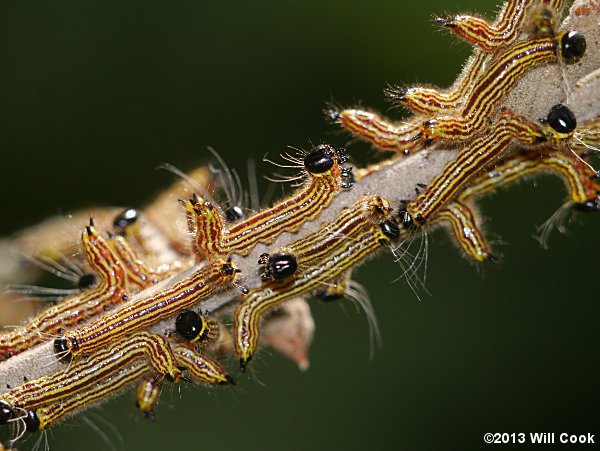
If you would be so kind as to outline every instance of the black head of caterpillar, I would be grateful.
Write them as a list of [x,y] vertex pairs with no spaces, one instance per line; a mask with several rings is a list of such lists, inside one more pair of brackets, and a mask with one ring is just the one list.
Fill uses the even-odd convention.
[[193,343],[212,343],[218,338],[219,330],[219,326],[215,320],[206,316],[197,313],[191,310],[183,310],[177,317],[175,321],[175,328],[178,334],[183,338]]
[[265,253],[261,255],[258,261],[259,265],[264,265],[263,271],[260,278],[265,281],[271,279],[278,281],[282,281],[287,279],[295,274],[298,268],[297,258],[291,253],[282,252],[271,255]]

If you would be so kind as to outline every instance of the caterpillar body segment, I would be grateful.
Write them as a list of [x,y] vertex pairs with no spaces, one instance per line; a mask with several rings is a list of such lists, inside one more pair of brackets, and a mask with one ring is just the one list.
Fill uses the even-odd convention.
[[479,262],[491,261],[495,263],[498,259],[493,253],[478,225],[476,216],[474,212],[473,207],[459,201],[455,201],[448,204],[445,208],[441,209],[431,224],[442,223],[448,224],[453,235],[456,241],[465,254],[474,261]]
[[499,162],[490,170],[480,175],[458,196],[457,200],[450,202],[435,215],[431,222],[432,225],[445,223],[449,225],[456,241],[467,255],[477,262],[489,260],[495,263],[496,259],[477,224],[477,217],[467,202],[512,183],[542,173],[549,173],[557,175],[562,179],[566,186],[571,204],[576,211],[591,212],[600,211],[600,185],[598,181],[598,173],[579,157],[553,148],[543,148],[532,150],[515,152],[511,157]]
[[585,209],[584,205],[597,205],[600,187],[598,183],[598,174],[586,164],[577,158],[562,152],[551,149],[543,150],[541,154],[535,151],[530,151],[519,153],[494,167],[491,171],[479,178],[461,194],[460,198],[472,198],[481,196],[491,191],[524,178],[546,172],[559,175],[564,181],[568,191],[570,200],[576,209]]
[[538,37],[545,36],[551,36],[557,27],[557,20],[564,6],[565,0],[540,1],[536,0],[509,0],[504,5],[495,22],[491,24],[481,18],[470,15],[457,15],[446,19],[440,18],[436,20],[454,34],[471,43],[477,47],[487,52],[493,52],[504,46],[509,45],[514,42],[522,31],[528,31],[533,35]]
[[185,344],[176,344],[173,349],[178,362],[181,367],[188,371],[185,373],[195,380],[210,385],[221,385],[228,384],[235,385],[235,381],[221,365],[207,356],[197,351],[193,346]]
[[[464,201],[475,198],[521,179],[545,172],[552,173],[560,176],[565,183],[571,201],[575,206],[589,202],[596,203],[598,196],[598,172],[589,165],[585,159],[588,155],[589,147],[600,142],[600,134],[598,130],[600,126],[600,120],[589,121],[579,125],[575,130],[577,124],[571,112],[564,108],[551,108],[552,112],[560,111],[565,115],[560,117],[559,129],[567,134],[559,133],[551,127],[545,129],[555,142],[557,136],[561,140],[566,136],[572,136],[565,143],[569,150],[565,149],[560,142],[553,146],[542,145],[529,150],[522,149],[509,157],[500,161],[479,176],[459,194],[458,199]],[[551,124],[557,122],[557,117],[552,121],[546,119],[544,123]]]
[[[473,83],[485,72],[490,56],[484,52],[476,50],[470,59],[466,63],[461,75],[453,87],[446,91],[431,88],[417,87],[401,88],[403,87],[391,88],[386,91],[386,95],[403,106],[416,113],[420,113],[426,115],[434,115],[443,113],[446,110],[452,110],[460,107],[472,88]],[[340,114],[344,115],[344,111]]]
[[406,217],[401,221],[405,224],[410,223],[425,224],[434,213],[453,199],[464,186],[484,168],[509,150],[515,141],[525,145],[533,145],[542,143],[547,140],[547,135],[540,126],[507,110],[493,127],[491,131],[492,140],[487,136],[482,136],[474,140],[464,149],[460,151],[456,159],[448,163],[441,174],[412,202],[408,203],[405,214],[411,217]]
[[161,379],[165,377],[175,382],[184,379],[180,363],[173,353],[166,339],[161,336],[142,331],[116,344],[92,354],[88,359],[74,362],[65,369],[54,374],[24,383],[9,390],[0,396],[0,405],[10,413],[5,414],[4,418],[0,418],[0,424],[10,420],[18,409],[28,410],[40,406],[56,403],[75,394],[89,389],[100,381],[113,376],[134,363],[141,361],[145,366],[146,370],[153,370]]
[[[191,256],[196,255],[187,236],[187,225],[185,217],[181,213],[181,207],[177,201],[178,199],[187,198],[194,192],[213,192],[216,183],[207,167],[197,168],[187,173],[183,173],[171,166],[165,164],[164,168],[174,173],[181,178],[173,183],[166,191],[161,194],[150,204],[144,208],[144,215],[157,229],[160,235],[164,236],[176,252],[184,256]],[[145,240],[146,243],[152,240]]]
[[283,201],[246,219],[226,227],[223,216],[217,206],[197,196],[191,198],[185,205],[189,215],[195,215],[196,222],[193,227],[195,231],[195,246],[198,250],[201,259],[211,258],[216,255],[225,256],[232,254],[247,255],[257,243],[270,244],[284,231],[291,233],[297,231],[304,222],[312,220],[328,205],[336,194],[347,185],[345,180],[350,171],[341,167],[346,158],[328,145],[320,145],[307,154],[304,161],[306,171],[310,176],[310,181],[300,190]]
[[133,304],[122,306],[99,319],[76,330],[67,332],[64,336],[55,340],[54,345],[57,357],[67,360],[89,353],[125,336],[150,326],[158,321],[172,316],[184,309],[188,309],[201,300],[211,295],[214,291],[231,285],[235,279],[237,270],[231,261],[216,259],[191,275],[177,282],[170,288],[160,290],[147,297],[143,297]]
[[369,142],[379,149],[387,151],[396,151],[408,156],[411,151],[418,150],[418,141],[420,137],[422,118],[418,117],[411,118],[405,122],[397,123],[392,123],[375,113],[367,111],[355,109],[347,109],[337,112],[330,112],[331,119],[340,125],[352,134],[364,140]]
[[[92,383],[88,382],[85,386],[72,391],[70,395],[42,405],[29,405],[18,409],[19,412],[27,411],[27,416],[25,420],[28,431],[33,432],[44,430],[83,409],[88,405],[97,403],[125,389],[146,376],[146,379],[141,382],[136,391],[136,405],[150,419],[154,419],[154,411],[160,392],[160,381],[147,377],[149,369],[145,362],[138,360],[128,364],[124,362],[113,372],[98,378]],[[219,364],[191,349],[182,345],[176,345],[173,351],[176,357],[178,365],[185,368],[190,376],[199,381],[206,384],[235,384],[233,380]]]
[[568,32],[552,37],[519,41],[496,54],[490,62],[485,72],[480,74],[474,82],[465,99],[455,110],[451,110],[448,115],[439,115],[426,119],[418,116],[400,124],[390,123],[373,113],[353,109],[332,113],[332,118],[353,134],[370,142],[379,149],[394,151],[407,155],[435,142],[443,141],[454,142],[470,140],[487,129],[487,121],[494,116],[502,101],[526,72],[544,63],[560,60],[568,64],[578,61],[585,54],[585,38],[577,32]]
[[157,404],[161,389],[161,383],[152,377],[146,377],[140,382],[138,384],[135,391],[135,405],[138,410],[143,413],[146,418],[152,421],[155,421],[155,416],[154,412]]
[[487,52],[492,52],[503,46],[510,44],[517,38],[522,28],[527,10],[535,0],[509,0],[504,5],[495,23],[491,24],[484,19],[475,16],[463,14],[454,16],[449,18],[438,18],[436,21],[446,27],[449,31],[470,43]]
[[[359,233],[361,229],[373,224],[379,224],[389,219],[393,215],[393,210],[388,201],[380,196],[372,195],[361,198],[350,208],[346,209],[332,222],[324,225],[315,232],[291,244],[285,248],[278,250],[274,255],[264,254],[259,262],[266,265],[263,275],[264,280],[274,279],[278,281],[284,280],[291,276],[298,269],[308,269],[312,265],[322,260],[337,246],[343,245],[345,241],[350,240]],[[275,263],[281,264],[282,261],[286,262],[285,271],[274,271]],[[293,258],[294,271],[289,272]]]
[[373,224],[364,228],[351,240],[345,241],[343,245],[335,246],[323,261],[302,273],[285,285],[276,286],[272,284],[265,288],[252,290],[243,299],[236,309],[234,316],[234,342],[236,351],[240,361],[240,365],[243,371],[256,349],[259,338],[259,320],[266,311],[290,299],[318,290],[331,281],[338,278],[352,267],[364,260],[382,247],[388,245],[394,240],[400,238],[400,231],[393,220],[379,224],[379,225]]
[[48,404],[37,408],[28,410],[25,421],[26,427],[29,432],[33,432],[42,431],[77,413],[90,405],[96,404],[108,399],[124,390],[146,375],[149,369],[144,362],[137,362],[128,367],[122,367],[121,370],[106,378],[98,381],[82,390],[75,392],[70,396],[52,404]]
[[426,144],[435,141],[464,141],[472,138],[486,129],[486,123],[495,113],[504,99],[526,72],[544,63],[556,61],[558,56],[563,62],[570,64],[579,60],[585,54],[585,39],[577,32],[567,32],[555,37],[520,41],[497,54],[490,63],[487,71],[478,79],[464,104],[457,110],[456,114],[445,116],[439,116],[422,123],[422,134],[420,138]]
[[98,284],[92,289],[68,298],[62,301],[27,321],[23,326],[9,332],[0,335],[0,358],[4,359],[24,351],[33,346],[47,341],[52,335],[56,336],[65,330],[73,328],[91,318],[128,299],[128,293],[124,267],[118,257],[108,243],[98,232],[91,223],[82,234],[82,245],[83,251],[91,267],[98,276]]
[[600,116],[597,117],[581,124],[576,130],[573,138],[568,141],[568,147],[584,159],[600,149]]
[[123,264],[127,281],[129,287],[135,287],[140,290],[158,282],[163,277],[169,274],[158,274],[148,268],[144,262],[138,258],[124,237],[120,236],[111,235],[108,235],[111,239],[110,243],[115,252]]

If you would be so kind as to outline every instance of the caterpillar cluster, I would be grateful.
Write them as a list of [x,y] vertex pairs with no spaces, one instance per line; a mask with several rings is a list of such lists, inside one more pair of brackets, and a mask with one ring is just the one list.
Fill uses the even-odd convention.
[[[327,111],[334,122],[383,151],[395,151],[394,159],[354,171],[345,150],[328,144],[318,144],[298,157],[287,157],[305,179],[296,192],[255,213],[244,207],[239,196],[225,208],[211,196],[218,184],[205,168],[188,175],[144,209],[106,210],[89,219],[81,231],[82,269],[73,270],[78,288],[59,296],[57,304],[0,335],[0,357],[6,364],[35,347],[47,346],[62,367],[58,371],[12,386],[0,395],[0,424],[14,425],[13,444],[26,432],[42,431],[66,418],[137,383],[136,407],[152,419],[163,383],[201,383],[207,385],[235,385],[234,379],[219,361],[219,356],[234,353],[243,373],[262,343],[278,347],[303,367],[311,333],[306,326],[296,348],[288,349],[281,345],[285,328],[272,326],[283,320],[296,321],[292,313],[311,294],[328,301],[353,296],[352,270],[384,248],[401,260],[407,243],[430,227],[446,225],[464,254],[476,262],[498,261],[480,228],[474,201],[483,195],[515,181],[547,171],[564,179],[573,208],[583,212],[600,211],[600,177],[587,160],[591,150],[600,140],[600,117],[580,122],[567,103],[556,103],[540,121],[533,120],[505,108],[503,102],[521,79],[533,68],[550,64],[575,64],[586,57],[586,37],[576,30],[558,31],[565,0],[508,0],[494,24],[466,14],[439,21],[445,28],[474,45],[475,51],[455,85],[447,91],[414,87],[391,89],[388,95],[416,114],[399,125],[388,122],[376,114],[358,109]],[[426,148],[434,152],[440,148],[457,150],[457,154],[428,185],[415,185],[416,198],[398,199],[365,189],[365,183]],[[45,256],[45,266],[54,260],[53,271],[68,272],[69,263],[55,263],[62,250],[51,225],[44,224],[44,234],[27,254]],[[223,292],[233,293],[235,309],[208,309],[210,301]],[[217,173],[230,181],[235,178],[225,169]],[[410,280],[414,268],[405,271]],[[224,325],[233,319],[232,330]]]

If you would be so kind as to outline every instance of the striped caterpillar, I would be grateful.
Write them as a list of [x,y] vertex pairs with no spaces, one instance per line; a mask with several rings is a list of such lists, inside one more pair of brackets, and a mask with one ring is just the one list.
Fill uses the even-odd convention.
[[[278,244],[277,245],[273,244],[274,245],[269,245],[269,250],[272,252],[276,251],[280,249],[284,249],[287,247],[284,245],[282,246]],[[387,196],[383,196],[384,199],[388,200],[389,203],[395,206],[398,205],[397,200],[398,199],[393,199],[389,200]],[[254,263],[255,271],[258,272],[259,270],[259,266],[255,260]],[[371,177],[376,177],[378,173],[374,171],[371,172]],[[254,287],[250,286],[249,289],[249,293],[253,293],[253,291],[251,291],[257,287]],[[351,202],[346,202],[346,206],[353,205],[353,203]],[[339,204],[335,204],[338,206],[336,207],[338,212],[340,211],[339,206]],[[306,232],[300,232],[301,235],[306,236]],[[325,222],[329,221],[333,222],[330,216],[330,219],[325,220]],[[324,260],[322,264],[324,266],[324,262],[328,260]],[[365,177],[365,180],[368,180],[368,177]],[[350,194],[347,196],[345,197],[350,197]],[[234,256],[234,262],[236,261]],[[261,280],[261,284],[263,283]],[[355,186],[353,189],[356,188]],[[91,393],[90,396],[92,396]],[[349,192],[350,193],[351,189]],[[333,254],[336,255],[338,254]]]

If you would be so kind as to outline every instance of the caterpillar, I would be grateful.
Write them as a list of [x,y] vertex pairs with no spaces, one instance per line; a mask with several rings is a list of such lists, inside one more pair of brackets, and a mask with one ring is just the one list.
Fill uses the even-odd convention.
[[[249,292],[238,306],[234,315],[235,322],[234,331],[234,342],[240,362],[240,366],[243,371],[254,353],[259,339],[258,324],[260,316],[269,309],[287,300],[318,289],[328,280],[336,279],[351,267],[362,261],[380,248],[387,245],[400,238],[400,230],[394,219],[389,219],[379,224],[369,224],[355,231],[355,235],[346,236],[347,240],[343,240],[341,244],[328,247],[328,257],[322,261],[294,279],[289,285],[281,286],[270,286]],[[296,244],[302,248],[305,244],[301,241]],[[314,238],[306,237],[307,242]]]
[[307,220],[314,219],[323,208],[327,207],[335,194],[343,188],[351,188],[351,183],[347,181],[350,171],[339,166],[347,159],[329,145],[319,145],[307,154],[303,161],[305,171],[311,176],[311,182],[303,189],[281,202],[225,229],[223,219],[216,206],[198,197],[192,197],[185,203],[186,211],[196,216],[195,231],[195,246],[198,250],[198,255],[208,258],[217,255],[226,256],[234,252],[240,255],[246,255],[256,243],[270,243],[283,231],[294,232]]
[[[158,321],[166,321],[170,331],[177,331],[177,317],[182,309],[193,308],[195,312],[217,292],[230,290],[238,282],[244,284],[243,294],[237,296],[238,308],[244,308],[252,323],[238,316],[241,310],[237,312],[234,339],[238,357],[245,368],[258,343],[258,322],[265,310],[309,292],[318,292],[322,297],[337,297],[346,292],[350,271],[373,252],[392,240],[399,240],[405,231],[399,230],[394,220],[366,220],[364,226],[353,229],[352,202],[344,203],[344,199],[355,199],[346,195],[352,191],[376,197],[385,198],[361,185],[359,179],[350,190],[345,190],[341,169],[334,194],[327,198],[327,205],[313,215],[302,203],[300,194],[296,193],[277,204],[276,209],[289,200],[293,211],[291,218],[302,222],[302,227],[291,221],[283,221],[270,229],[266,222],[278,214],[274,207],[244,218],[227,214],[227,208],[219,206],[202,194],[186,198],[185,205],[189,231],[194,231],[194,239],[179,256],[190,256],[201,264],[174,276],[179,270],[165,272],[165,283],[160,285],[157,290],[141,291],[135,298],[135,304],[157,309],[158,314],[133,325],[122,307],[115,306],[105,313],[92,315],[88,324],[65,327],[67,331],[54,343],[57,351],[72,359],[68,368],[77,367],[85,362],[85,354],[94,355],[104,347],[117,346],[147,329],[159,328]],[[52,401],[53,405],[45,405],[34,411],[28,411],[27,419],[32,425],[30,430],[42,430],[73,412],[77,411],[87,402],[93,403],[111,396],[125,386],[137,382],[153,368],[144,362],[129,380],[123,375],[123,385],[115,375],[99,382],[98,389],[79,388],[71,384],[72,392],[64,399]],[[494,189],[509,179],[509,167],[502,161],[484,169],[506,175],[496,179],[497,184],[487,184],[484,176],[457,183],[455,191],[429,214],[431,221],[454,221],[461,226],[475,222],[467,201],[489,189]],[[122,235],[113,238],[118,247],[119,258],[124,264],[127,283],[137,290],[153,284],[158,273],[145,264],[145,251],[139,259],[132,248],[146,247],[135,231],[138,214],[124,214],[117,225]],[[216,292],[208,290],[199,307],[182,303],[175,308],[162,310],[159,304],[164,300],[168,302],[180,295],[173,285],[184,290],[195,284],[194,275],[218,262],[225,262],[234,268],[239,264],[249,266],[243,255],[252,260],[251,271],[239,274],[223,283],[215,282]],[[562,159],[560,154],[552,154],[553,160],[531,157],[531,171],[519,171],[517,178],[553,167],[569,181],[576,181],[570,188],[571,197],[579,208],[593,208],[597,201],[593,193],[593,184],[583,184],[580,174],[586,171],[570,171],[579,160]],[[199,238],[210,229],[201,217],[211,208],[206,205],[211,204],[217,215],[218,233],[207,241]],[[237,248],[224,239],[236,227],[248,231],[252,239]],[[560,36],[543,30],[553,30],[554,25],[540,21],[536,33],[544,36],[532,39],[545,42],[563,40]],[[499,133],[498,122],[487,124],[472,137],[466,138],[465,149],[486,133]],[[332,240],[329,236],[319,236],[318,230],[329,230],[328,227],[346,228],[345,236],[353,239]],[[471,254],[491,258],[489,248],[480,253],[481,246],[474,242],[469,244],[461,243]],[[507,55],[521,44],[507,41],[490,62]],[[379,177],[381,168],[397,163],[384,162],[378,167],[365,168],[366,179]],[[532,118],[516,119],[515,126],[525,125],[539,131],[546,125],[531,124]],[[179,336],[187,340],[202,340],[203,332],[188,339],[185,335],[197,331],[195,325],[190,333],[187,329]],[[516,156],[511,160],[515,167],[528,158]],[[266,256],[259,265],[255,254],[266,250]],[[152,411],[154,402],[151,395],[147,400],[146,410]],[[266,219],[265,225],[249,220],[260,218],[262,213]],[[41,425],[35,428],[35,419],[28,419],[35,413]],[[500,100],[493,100],[493,108],[501,109]],[[575,39],[572,44],[577,49],[582,41]],[[141,309],[136,306],[132,312],[141,314]],[[388,207],[384,204],[382,212],[389,214]],[[303,230],[304,225],[313,221],[313,225]],[[287,242],[279,238],[288,233]],[[243,330],[244,320],[250,332]],[[332,215],[331,204],[338,210]],[[200,331],[204,325],[199,315]],[[449,145],[462,147],[451,140]],[[246,229],[235,225],[246,223]],[[250,338],[244,343],[244,332]],[[52,382],[50,389],[55,391],[56,385]],[[581,187],[585,187],[585,194],[581,195]],[[86,344],[79,347],[79,339]],[[484,238],[480,237],[475,241],[482,242]],[[341,219],[345,213],[348,221]],[[127,308],[131,308],[133,303],[127,303]],[[238,238],[247,232],[239,232]],[[456,236],[460,237],[458,226]],[[217,312],[219,316],[228,314]],[[170,347],[177,346],[171,342]]]
[[440,141],[456,141],[467,140],[484,131],[489,118],[495,114],[499,105],[527,71],[545,62],[552,61],[558,57],[566,64],[574,64],[583,57],[586,47],[585,38],[578,32],[570,31],[556,37],[526,40],[517,43],[494,57],[484,73],[475,80],[466,98],[457,109],[457,115],[439,115],[425,120],[418,116],[399,127],[386,122],[373,113],[357,110],[345,110],[331,113],[333,119],[353,134],[365,139],[380,149],[401,152],[404,156]]
[[55,339],[54,347],[59,359],[68,360],[93,351],[111,342],[131,333],[148,326],[161,319],[171,316],[178,311],[185,309],[207,297],[216,289],[221,286],[226,287],[234,282],[237,271],[234,265],[229,261],[217,259],[204,268],[196,272],[190,277],[174,285],[172,289],[162,290],[144,300],[130,306],[123,306],[109,313],[96,322],[83,326],[72,332],[68,332],[62,337]]

